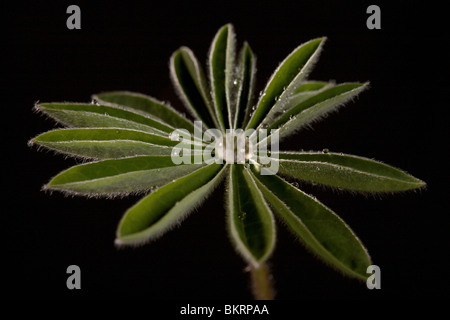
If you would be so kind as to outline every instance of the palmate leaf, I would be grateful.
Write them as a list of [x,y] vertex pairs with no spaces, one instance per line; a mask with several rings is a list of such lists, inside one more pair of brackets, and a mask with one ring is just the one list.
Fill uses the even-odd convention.
[[36,144],[43,147],[63,153],[76,156],[101,159],[127,157],[141,155],[161,156],[163,155],[170,156],[172,152],[173,146],[178,145],[189,149],[189,145],[184,145],[177,141],[173,141],[169,138],[141,131],[117,128],[77,128],[75,129],[60,129],[46,132],[31,140],[29,144]]
[[275,154],[279,159],[279,173],[287,175],[304,180],[356,191],[379,192],[387,192],[408,190],[423,187],[425,183],[401,170],[377,161],[357,156],[333,153],[303,152],[282,152]]
[[353,232],[335,213],[318,201],[300,190],[294,187],[279,177],[272,175],[260,175],[255,171],[252,172],[259,187],[275,212],[279,214],[289,227],[312,252],[316,254],[329,264],[346,274],[361,279],[367,279],[367,267],[372,264],[369,255],[361,242]]
[[222,179],[227,168],[218,164],[211,164],[162,187],[145,197],[127,211],[121,221],[118,228],[116,242],[117,245],[134,245],[143,243],[161,235],[170,228],[178,223],[201,202],[209,195]]
[[[270,295],[270,287],[265,262],[273,251],[275,243],[275,225],[272,211],[279,215],[293,232],[312,252],[343,273],[359,279],[367,279],[366,269],[372,262],[362,243],[350,228],[329,208],[276,175],[261,175],[259,164],[175,164],[181,148],[191,149],[193,157],[210,142],[211,134],[203,132],[203,142],[194,137],[193,142],[182,142],[171,133],[176,129],[185,129],[190,133],[198,131],[193,123],[167,104],[145,95],[124,91],[114,91],[93,95],[93,104],[79,103],[40,103],[35,108],[69,128],[46,132],[31,140],[32,144],[70,155],[99,160],[74,166],[58,174],[44,188],[77,195],[94,196],[112,196],[151,191],[125,213],[117,229],[116,245],[137,245],[156,238],[177,224],[209,195],[224,177],[228,177],[226,199],[228,233],[238,252],[251,267],[253,279],[260,282],[259,288]],[[311,81],[306,79],[321,51],[325,38],[314,39],[299,46],[281,62],[270,78],[254,106],[252,100],[255,83],[256,58],[246,42],[237,56],[233,25],[227,24],[217,31],[210,47],[207,63],[207,77],[192,51],[186,47],[181,47],[173,53],[170,59],[170,76],[178,94],[195,119],[202,121],[202,129],[213,128],[224,131],[229,128],[256,129],[249,138],[255,138],[260,129],[277,130],[278,135],[269,136],[258,143],[269,143],[272,136],[283,138],[312,123],[355,97],[368,87],[368,83],[342,83]],[[278,174],[338,188],[362,192],[391,192],[422,187],[426,184],[403,171],[373,160],[356,156],[324,152],[273,152],[270,161],[277,161]],[[233,152],[220,149],[214,155],[229,161]]]
[[173,181],[198,169],[205,164],[198,164],[174,165],[173,161],[170,156],[139,156],[133,157],[98,161],[74,166],[60,173],[56,176],[44,187],[45,189],[63,191],[71,194],[93,196],[108,196],[124,194],[125,195],[133,192],[150,189]]
[[125,91],[115,91],[113,92],[104,92],[92,96],[93,99],[104,105],[116,105],[123,106],[136,111],[145,113],[158,119],[174,128],[186,129],[190,132],[194,132],[194,124],[169,105],[146,95],[138,93]]
[[141,113],[137,113],[130,109],[126,109],[123,107],[92,104],[72,103],[43,103],[35,106],[36,109],[46,114],[65,125],[71,127],[110,127],[139,130],[162,135],[167,135],[176,129],[153,117]]
[[227,206],[228,216],[228,226],[230,237],[234,243],[237,250],[250,264],[257,267],[260,263],[264,261],[269,257],[273,250],[275,241],[275,227],[272,214],[265,201],[261,193],[256,186],[255,182],[247,170],[243,165],[232,165],[230,169],[228,181],[228,202]]

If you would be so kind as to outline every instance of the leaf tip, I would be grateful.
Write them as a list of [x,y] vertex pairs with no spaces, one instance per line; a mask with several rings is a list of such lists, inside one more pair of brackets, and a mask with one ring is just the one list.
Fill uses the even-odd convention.
[[120,238],[117,238],[114,240],[114,244],[116,248],[122,248],[125,244]]
[[416,181],[417,186],[416,189],[423,190],[421,189],[426,189],[428,185],[427,184],[426,182],[420,179],[414,177]]
[[227,29],[228,30],[233,30],[233,27],[234,29],[232,22],[231,24],[230,22],[226,24],[221,27],[220,28],[219,30]]
[[362,83],[362,87],[365,88],[362,90],[367,90],[371,88],[371,84],[370,81],[366,81]]
[[37,112],[41,111],[39,109],[40,105],[40,101],[38,100],[36,101],[35,102],[32,109],[33,112]]
[[31,138],[28,142],[27,140],[27,146],[29,147],[33,147],[35,144],[35,138],[33,138],[32,140]]
[[321,36],[323,37],[319,37],[318,40],[320,40],[321,43],[325,43],[328,39],[328,37],[326,36]]

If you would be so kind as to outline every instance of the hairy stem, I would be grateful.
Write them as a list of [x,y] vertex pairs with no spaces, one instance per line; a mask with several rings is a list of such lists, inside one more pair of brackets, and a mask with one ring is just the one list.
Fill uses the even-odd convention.
[[266,263],[261,263],[258,267],[250,266],[251,278],[253,295],[256,300],[274,300],[274,290],[272,286],[272,276]]

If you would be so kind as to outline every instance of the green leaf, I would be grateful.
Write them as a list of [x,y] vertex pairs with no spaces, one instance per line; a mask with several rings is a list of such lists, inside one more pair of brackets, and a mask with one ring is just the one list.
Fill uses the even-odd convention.
[[139,130],[165,135],[175,130],[173,128],[157,119],[117,106],[109,106],[93,104],[71,103],[43,103],[36,106],[36,109],[45,113],[54,119],[67,126],[74,127],[110,127]]
[[164,103],[144,94],[124,91],[116,91],[114,92],[105,92],[93,95],[93,98],[102,104],[110,104],[123,106],[149,115],[157,118],[166,123],[174,128],[182,128],[186,129],[190,132],[193,132],[194,126],[192,122],[178,112],[172,107],[166,103]]
[[316,121],[325,115],[341,106],[356,96],[368,87],[368,83],[344,83],[322,91],[291,109],[285,113],[276,121],[267,128],[268,130],[279,129],[279,137],[281,139],[291,134],[314,121]]
[[[283,113],[289,110],[293,107],[297,106],[301,103],[323,91],[332,87],[336,84],[332,81],[328,82],[307,82],[300,86],[296,93],[290,97],[285,110],[284,108]],[[272,123],[272,121],[269,121],[268,124]]]
[[127,211],[118,226],[116,244],[119,245],[130,245],[142,243],[161,235],[169,229],[177,224],[191,211],[208,196],[220,181],[227,167],[216,164],[211,164],[162,187],[145,197]]
[[307,92],[316,91],[321,89],[329,85],[329,82],[321,81],[304,81],[294,92],[295,94]]
[[211,45],[209,57],[209,74],[211,86],[213,102],[215,107],[216,114],[222,129],[231,128],[233,123],[232,118],[233,113],[231,109],[233,91],[235,91],[233,87],[233,82],[235,78],[234,70],[235,50],[235,36],[232,24],[228,24],[219,29],[219,30],[216,34]]
[[147,190],[156,186],[163,185],[180,177],[188,174],[205,165],[203,164],[197,164],[175,165],[170,156],[138,156],[136,157],[98,161],[74,166],[60,173],[51,180],[45,187],[45,189],[64,191],[72,194],[94,196],[102,196],[123,195],[142,190]]
[[189,148],[189,144],[184,144],[177,141],[173,141],[169,138],[140,131],[116,128],[83,128],[79,129],[60,129],[46,132],[31,140],[29,144],[35,144],[60,152],[83,157],[103,159],[110,158],[116,158],[141,155],[149,155],[154,156],[171,155],[172,147],[176,145],[185,148]]
[[207,128],[218,128],[218,124],[214,110],[209,96],[204,72],[193,53],[188,47],[182,47],[174,52],[170,59],[170,73],[173,84],[180,98],[194,117],[202,121]]
[[270,110],[260,125],[260,128],[266,128],[275,129],[271,125],[281,118],[284,118],[277,123],[290,121],[286,114],[287,113],[291,118],[294,111],[291,111],[293,108],[299,106],[303,102],[307,100],[325,90],[334,86],[334,82],[305,82],[297,89],[297,93],[288,98],[287,102],[283,104],[277,104],[272,108]]
[[283,174],[304,180],[356,191],[386,192],[406,190],[423,187],[425,183],[401,170],[377,161],[357,156],[333,153],[320,153],[310,152],[306,153],[286,152],[281,152],[276,154],[279,158],[279,172]]
[[314,198],[306,194],[275,175],[260,175],[255,173],[257,185],[263,193],[265,197],[272,207],[282,218],[293,232],[312,252],[320,257],[327,263],[346,274],[350,276],[365,280],[368,276],[366,272],[368,266],[372,264],[371,260],[366,250],[361,242],[350,228],[332,211]]
[[255,181],[243,165],[231,165],[228,182],[228,226],[230,237],[234,243],[237,250],[251,265],[257,266],[268,258],[273,251],[275,240],[275,226],[272,214],[261,193],[256,186]]
[[250,116],[252,99],[252,94],[254,90],[256,67],[256,59],[250,47],[246,42],[244,45],[239,55],[237,80],[236,78],[236,84],[233,81],[233,85],[237,86],[237,93],[235,105],[236,105],[234,125],[234,129],[240,128],[244,128],[249,120]]
[[307,76],[318,57],[325,38],[318,38],[305,43],[296,48],[277,68],[271,77],[261,95],[255,111],[246,128],[255,128],[260,124],[271,108],[277,105],[287,103],[289,98],[298,88]]

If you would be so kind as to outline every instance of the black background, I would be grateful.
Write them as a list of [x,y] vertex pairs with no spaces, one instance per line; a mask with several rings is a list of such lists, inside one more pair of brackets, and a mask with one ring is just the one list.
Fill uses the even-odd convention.
[[[181,45],[190,46],[201,61],[205,61],[210,42],[219,27],[228,22],[234,23],[239,45],[246,39],[258,57],[257,88],[261,89],[280,61],[301,43],[319,36],[328,36],[328,42],[310,79],[345,81],[371,81],[371,88],[349,105],[282,144],[285,149],[330,150],[374,158],[400,168],[427,182],[427,189],[380,197],[349,194],[303,185],[304,190],[315,195],[344,219],[366,245],[374,261],[382,270],[382,290],[368,290],[364,284],[336,273],[309,254],[282,225],[278,224],[278,241],[271,262],[278,299],[360,299],[449,298],[446,289],[449,285],[448,192],[445,182],[449,178],[445,153],[448,148],[448,103],[444,96],[447,73],[444,67],[444,43],[447,32],[442,8],[413,1],[390,3],[378,2],[382,15],[382,30],[367,30],[366,25],[368,2],[347,3],[311,1],[279,1],[128,2],[15,2],[14,6],[2,4],[2,97],[3,157],[2,262],[2,289],[12,297],[43,298],[70,298],[217,299],[251,299],[245,263],[234,251],[225,230],[222,186],[179,227],[152,244],[134,249],[117,250],[113,244],[116,226],[125,210],[140,198],[136,197],[113,200],[74,198],[40,191],[41,186],[60,171],[76,163],[73,159],[27,147],[27,140],[54,127],[53,122],[31,112],[34,102],[73,101],[90,101],[90,95],[101,91],[126,90],[141,92],[169,102],[182,111],[182,105],[173,92],[168,73],[168,56]],[[66,267],[72,264],[80,265],[82,272],[82,289],[71,291],[66,288]],[[81,30],[68,30],[66,9],[72,3],[81,7]]]

